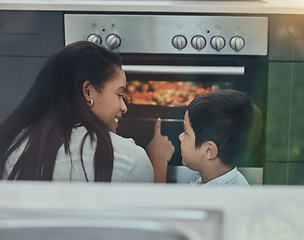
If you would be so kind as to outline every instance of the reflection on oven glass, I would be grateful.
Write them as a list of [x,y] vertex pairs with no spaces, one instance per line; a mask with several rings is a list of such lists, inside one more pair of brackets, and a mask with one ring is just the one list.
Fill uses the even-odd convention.
[[138,81],[135,80],[127,82],[127,88],[125,96],[125,100],[127,104],[146,105],[160,105],[172,107],[183,106],[188,106],[189,104],[196,96],[221,89],[221,87],[217,84],[212,84],[189,82],[182,82],[160,81]]

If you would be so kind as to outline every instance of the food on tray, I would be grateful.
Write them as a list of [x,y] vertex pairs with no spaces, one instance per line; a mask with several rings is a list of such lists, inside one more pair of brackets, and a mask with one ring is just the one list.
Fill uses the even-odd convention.
[[141,82],[136,80],[127,82],[127,87],[125,97],[125,101],[130,104],[158,105],[170,106],[174,107],[179,106],[186,106],[198,95],[204,94],[208,92],[219,90],[220,88],[218,85],[214,84],[205,88],[202,83],[186,82],[180,82],[158,81],[147,81]]

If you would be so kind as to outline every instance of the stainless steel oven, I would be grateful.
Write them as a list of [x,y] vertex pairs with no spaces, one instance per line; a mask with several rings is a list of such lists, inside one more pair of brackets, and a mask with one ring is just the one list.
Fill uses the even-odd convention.
[[[125,137],[131,137],[140,145],[145,147],[152,137],[155,120],[159,117],[162,119],[162,133],[170,138],[176,149],[169,166],[181,166],[180,145],[178,137],[183,130],[183,118],[188,104],[196,95],[220,89],[232,88],[248,92],[266,117],[267,80],[268,64],[267,58],[268,40],[268,18],[263,16],[212,16],[190,15],[104,14],[65,14],[65,44],[80,40],[88,40],[104,46],[120,53],[123,57],[123,68],[127,75],[127,91],[125,100],[128,105],[128,112],[121,121],[118,133]],[[251,167],[261,167],[264,159],[264,141],[261,141],[260,147],[240,166]]]

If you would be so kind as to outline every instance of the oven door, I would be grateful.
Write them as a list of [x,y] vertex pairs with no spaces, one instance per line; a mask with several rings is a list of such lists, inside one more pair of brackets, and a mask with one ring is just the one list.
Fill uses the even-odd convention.
[[[245,57],[235,56],[202,56],[185,55],[181,56],[173,55],[122,54],[124,61],[123,69],[125,70],[127,77],[127,89],[125,101],[128,107],[128,111],[120,121],[120,125],[117,131],[118,134],[124,137],[133,138],[138,145],[145,147],[153,137],[154,125],[157,118],[162,118],[162,126],[161,130],[163,135],[167,135],[175,147],[175,152],[168,166],[182,166],[180,147],[179,134],[183,132],[183,119],[189,103],[195,95],[201,94],[219,89],[233,89],[248,92],[255,103],[261,110],[265,120],[266,108],[267,79],[268,63],[266,57],[256,56]],[[262,166],[264,155],[264,136],[260,145],[255,152],[248,157],[240,166],[257,167]],[[158,95],[162,89],[163,96]]]

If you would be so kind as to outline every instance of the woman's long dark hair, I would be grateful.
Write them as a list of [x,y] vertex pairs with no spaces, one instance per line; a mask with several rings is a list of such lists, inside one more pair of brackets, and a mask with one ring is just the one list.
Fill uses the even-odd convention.
[[11,153],[17,149],[26,141],[26,146],[13,168],[8,178],[10,180],[52,180],[55,162],[58,149],[64,144],[66,154],[70,154],[69,146],[72,129],[79,125],[84,126],[88,132],[82,141],[82,146],[79,152],[81,161],[84,141],[87,136],[96,141],[96,149],[94,157],[95,181],[111,181],[113,166],[113,149],[108,129],[104,123],[96,117],[89,107],[83,93],[83,82],[89,80],[95,86],[103,87],[105,83],[117,73],[117,69],[121,67],[121,57],[98,45],[85,41],[81,41],[66,46],[53,55],[46,63],[40,71],[28,94],[16,109],[0,126],[0,180],[3,176],[6,162]]

